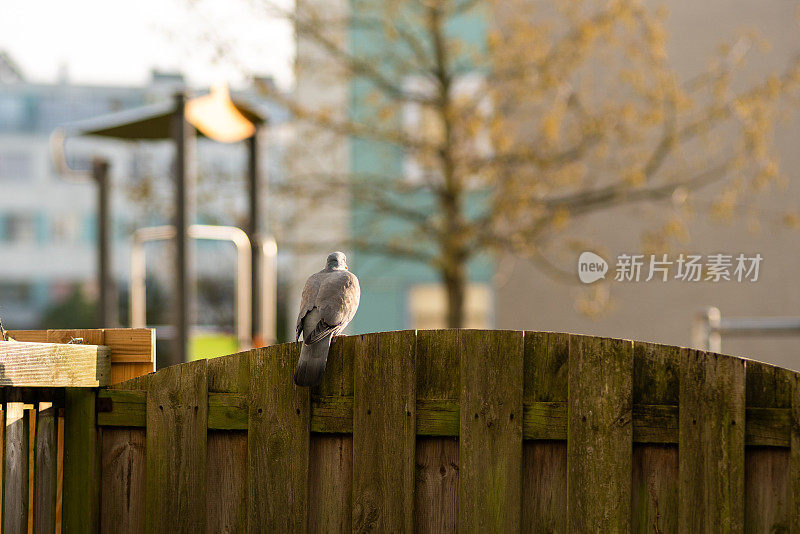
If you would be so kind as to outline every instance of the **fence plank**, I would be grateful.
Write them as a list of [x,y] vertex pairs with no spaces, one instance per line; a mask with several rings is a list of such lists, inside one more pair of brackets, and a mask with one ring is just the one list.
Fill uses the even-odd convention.
[[111,534],[131,534],[143,532],[145,528],[146,454],[146,435],[144,429],[124,428],[104,428],[102,432],[101,463],[101,484],[102,490],[100,532]]
[[630,341],[570,335],[569,350],[569,380],[567,464],[568,468],[567,482],[569,530],[575,532],[630,532],[631,479],[632,467],[632,401],[633,347]]
[[521,519],[522,453],[523,340],[523,333],[510,331],[463,331],[461,335],[460,386],[460,408],[459,532],[519,532]]
[[299,347],[295,344],[284,344],[251,351],[249,355],[250,397],[248,440],[248,527],[250,532],[304,532],[306,528],[309,439],[309,394],[307,389],[296,386],[292,378]]
[[[522,532],[566,532],[567,526],[566,441],[547,441],[538,439],[524,442],[523,459],[523,493]],[[555,419],[539,412],[536,418],[529,417],[532,410],[527,409],[523,427],[524,437],[535,438],[526,429],[528,420],[537,421],[538,435],[545,435],[541,430],[556,424],[562,439],[566,438],[566,409],[568,378],[568,334],[525,332],[524,345],[524,384],[523,401],[527,407],[536,403],[557,403],[564,406],[563,417]]]
[[744,523],[744,438],[745,396],[745,360],[689,349],[681,349],[681,362],[679,412],[679,451],[693,451],[679,456],[679,531],[699,533],[708,532],[742,532]]
[[206,533],[228,533],[245,532],[247,528],[247,433],[243,431],[208,431],[207,458],[207,495],[206,508],[207,520]]
[[[788,530],[789,518],[788,514],[790,451],[784,448],[770,447],[745,447],[745,517],[744,532],[779,532]],[[746,367],[745,390],[746,418],[745,441],[746,445],[754,441],[753,437],[758,436],[764,442],[769,437],[768,428],[754,424],[753,411],[767,412],[780,411],[781,416],[786,415],[786,427],[788,431],[785,436],[781,436],[780,444],[784,446],[790,441],[791,373],[778,367],[754,361],[748,361]],[[778,444],[778,440],[773,440],[773,444]]]
[[313,533],[339,533],[343,534],[352,532],[352,495],[353,443],[352,436],[330,434],[326,435],[312,434],[310,443],[309,486],[309,499],[308,532]]
[[62,508],[64,532],[96,532],[99,524],[99,486],[100,476],[98,431],[95,424],[96,416],[96,403],[95,390],[84,388],[67,388],[65,395],[65,405]]
[[[658,439],[668,419],[674,432],[670,445],[635,443],[633,447],[632,498],[631,506],[632,532],[652,531],[664,533],[678,533],[678,449],[676,445],[678,433],[677,407],[679,391],[680,361],[679,348],[647,343],[634,342],[634,366],[633,389],[634,411],[634,443],[645,437],[652,442],[665,440]],[[652,426],[645,427],[636,423],[640,420],[637,408],[643,405],[656,405],[669,406],[664,415],[674,415],[674,428],[671,418],[661,417],[649,419]]]
[[[232,418],[218,415],[230,415],[226,410],[219,410],[215,415],[211,405],[221,397],[228,397],[233,401],[242,401],[235,404],[244,416],[242,430],[247,430],[247,393],[249,389],[249,354],[246,352],[208,360],[209,416],[209,426],[207,452],[207,498],[206,502],[207,518],[207,533],[222,533],[245,532],[247,527],[247,433],[243,431],[211,431],[212,426],[232,428]],[[217,425],[211,425],[215,418]],[[227,406],[223,402],[221,407]]]
[[[144,427],[146,422],[146,394],[152,374],[116,386],[112,389],[99,392],[98,397],[102,399],[104,393],[121,394],[121,398],[113,396],[115,409],[122,407],[121,412],[127,413],[125,402],[117,403],[117,400],[132,400],[141,401],[141,413],[137,420],[142,428],[103,428],[101,432],[101,489],[102,493],[100,518],[101,532],[112,534],[137,534],[145,531],[146,497],[146,432]],[[103,416],[109,414],[98,413],[98,424]],[[127,389],[119,391],[123,387]]]
[[[309,477],[308,530],[312,533],[324,533],[333,532],[348,533],[352,532],[352,501],[353,445],[352,431],[353,417],[352,403],[353,389],[353,362],[356,337],[340,337],[332,343],[327,369],[322,381],[313,393],[312,409],[322,399],[349,400],[349,415],[342,421],[342,417],[334,417],[330,422],[325,417],[323,426],[328,429],[337,424],[337,430],[347,433],[323,435],[312,433],[309,454]],[[342,428],[341,422],[346,422],[346,428]],[[312,419],[312,432],[315,432]]]
[[353,451],[355,461],[353,467],[353,532],[380,531],[410,532],[413,528],[414,472],[416,414],[415,391],[416,377],[415,352],[416,334],[413,330],[357,336],[353,369],[354,395]]
[[55,520],[57,472],[57,409],[52,402],[39,402],[38,405],[35,442],[34,497],[34,532],[38,534],[53,533],[55,529]]
[[15,401],[15,390],[10,390],[7,395],[5,427],[3,493],[3,532],[10,533],[20,533],[27,532],[28,524],[29,483],[28,458],[28,433],[27,420],[25,416],[24,403]]
[[146,499],[146,532],[204,532],[206,523],[207,383],[207,360],[200,360],[163,369],[152,375],[147,395],[146,459],[147,486]]
[[[418,438],[415,455],[416,471],[414,522],[416,531],[437,533],[456,532],[458,524],[459,449],[458,440],[446,437]],[[436,404],[453,404],[457,409],[460,390],[460,377],[458,371],[460,338],[461,332],[457,330],[418,331],[417,336],[416,361],[417,433],[430,433],[440,427],[446,429],[445,425],[423,424],[423,414],[432,415],[437,413],[420,407],[430,407]],[[458,409],[452,413],[452,421],[457,431]],[[445,422],[440,418],[435,418],[434,423]]]

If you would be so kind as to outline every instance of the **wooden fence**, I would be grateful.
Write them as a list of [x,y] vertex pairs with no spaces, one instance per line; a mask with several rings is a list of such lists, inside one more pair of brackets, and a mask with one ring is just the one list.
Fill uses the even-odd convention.
[[[154,371],[155,365],[155,332],[150,329],[94,329],[79,330],[8,331],[14,342],[0,341],[0,416],[5,423],[0,428],[0,493],[2,497],[2,531],[6,533],[44,533],[81,531],[67,526],[82,512],[67,502],[67,507],[62,506],[62,493],[79,497],[86,492],[80,487],[86,452],[96,438],[97,429],[93,415],[98,386],[105,386]],[[62,515],[71,518],[62,524]]]
[[541,332],[445,330],[388,332],[343,338],[335,341],[323,383],[310,391],[291,382],[298,346],[286,344],[168,368],[98,391],[96,401],[80,403],[80,416],[89,430],[64,480],[65,532],[483,532],[800,532],[800,383],[797,373],[761,363],[694,350],[613,339]]

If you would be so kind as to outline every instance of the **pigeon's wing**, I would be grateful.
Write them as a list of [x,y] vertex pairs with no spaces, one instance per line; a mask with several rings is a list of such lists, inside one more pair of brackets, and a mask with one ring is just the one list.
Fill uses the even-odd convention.
[[319,272],[312,275],[308,278],[303,290],[301,297],[301,303],[296,325],[296,340],[298,340],[300,335],[303,330],[304,319],[309,312],[315,307],[324,272]]
[[349,271],[335,271],[328,273],[322,279],[316,301],[316,306],[320,311],[320,319],[308,336],[304,335],[305,343],[312,344],[324,338],[331,333],[337,334],[346,327],[356,313],[360,299],[360,287],[357,277]]

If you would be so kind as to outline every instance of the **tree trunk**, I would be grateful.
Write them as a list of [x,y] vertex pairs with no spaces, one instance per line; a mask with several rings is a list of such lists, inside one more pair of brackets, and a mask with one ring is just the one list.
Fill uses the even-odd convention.
[[442,274],[447,296],[447,328],[463,328],[465,325],[465,300],[467,281],[464,264],[458,263],[445,268]]

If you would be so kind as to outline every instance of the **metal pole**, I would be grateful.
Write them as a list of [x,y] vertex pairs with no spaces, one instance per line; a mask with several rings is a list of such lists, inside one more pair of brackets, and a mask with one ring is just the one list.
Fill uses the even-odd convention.
[[252,305],[251,316],[251,338],[255,344],[259,338],[263,342],[264,332],[260,332],[261,317],[264,312],[264,303],[262,299],[260,278],[261,274],[260,264],[261,260],[260,229],[260,201],[258,143],[259,129],[257,125],[253,134],[247,141],[248,145],[248,181],[249,219],[247,227],[247,233],[251,246],[251,301]]
[[175,314],[176,335],[175,340],[175,352],[172,360],[168,364],[177,364],[187,361],[188,353],[189,310],[188,249],[187,231],[190,219],[188,196],[190,192],[187,186],[187,131],[188,125],[185,117],[186,95],[182,91],[175,95],[175,109],[173,119],[173,129],[175,157],[175,218],[176,238],[175,289],[176,293]]
[[110,245],[111,225],[109,203],[109,191],[110,187],[108,175],[109,162],[102,158],[94,158],[92,162],[92,175],[97,185],[97,273],[98,295],[98,310],[97,323],[100,328],[113,326],[115,322],[114,290],[113,283],[110,273]]

